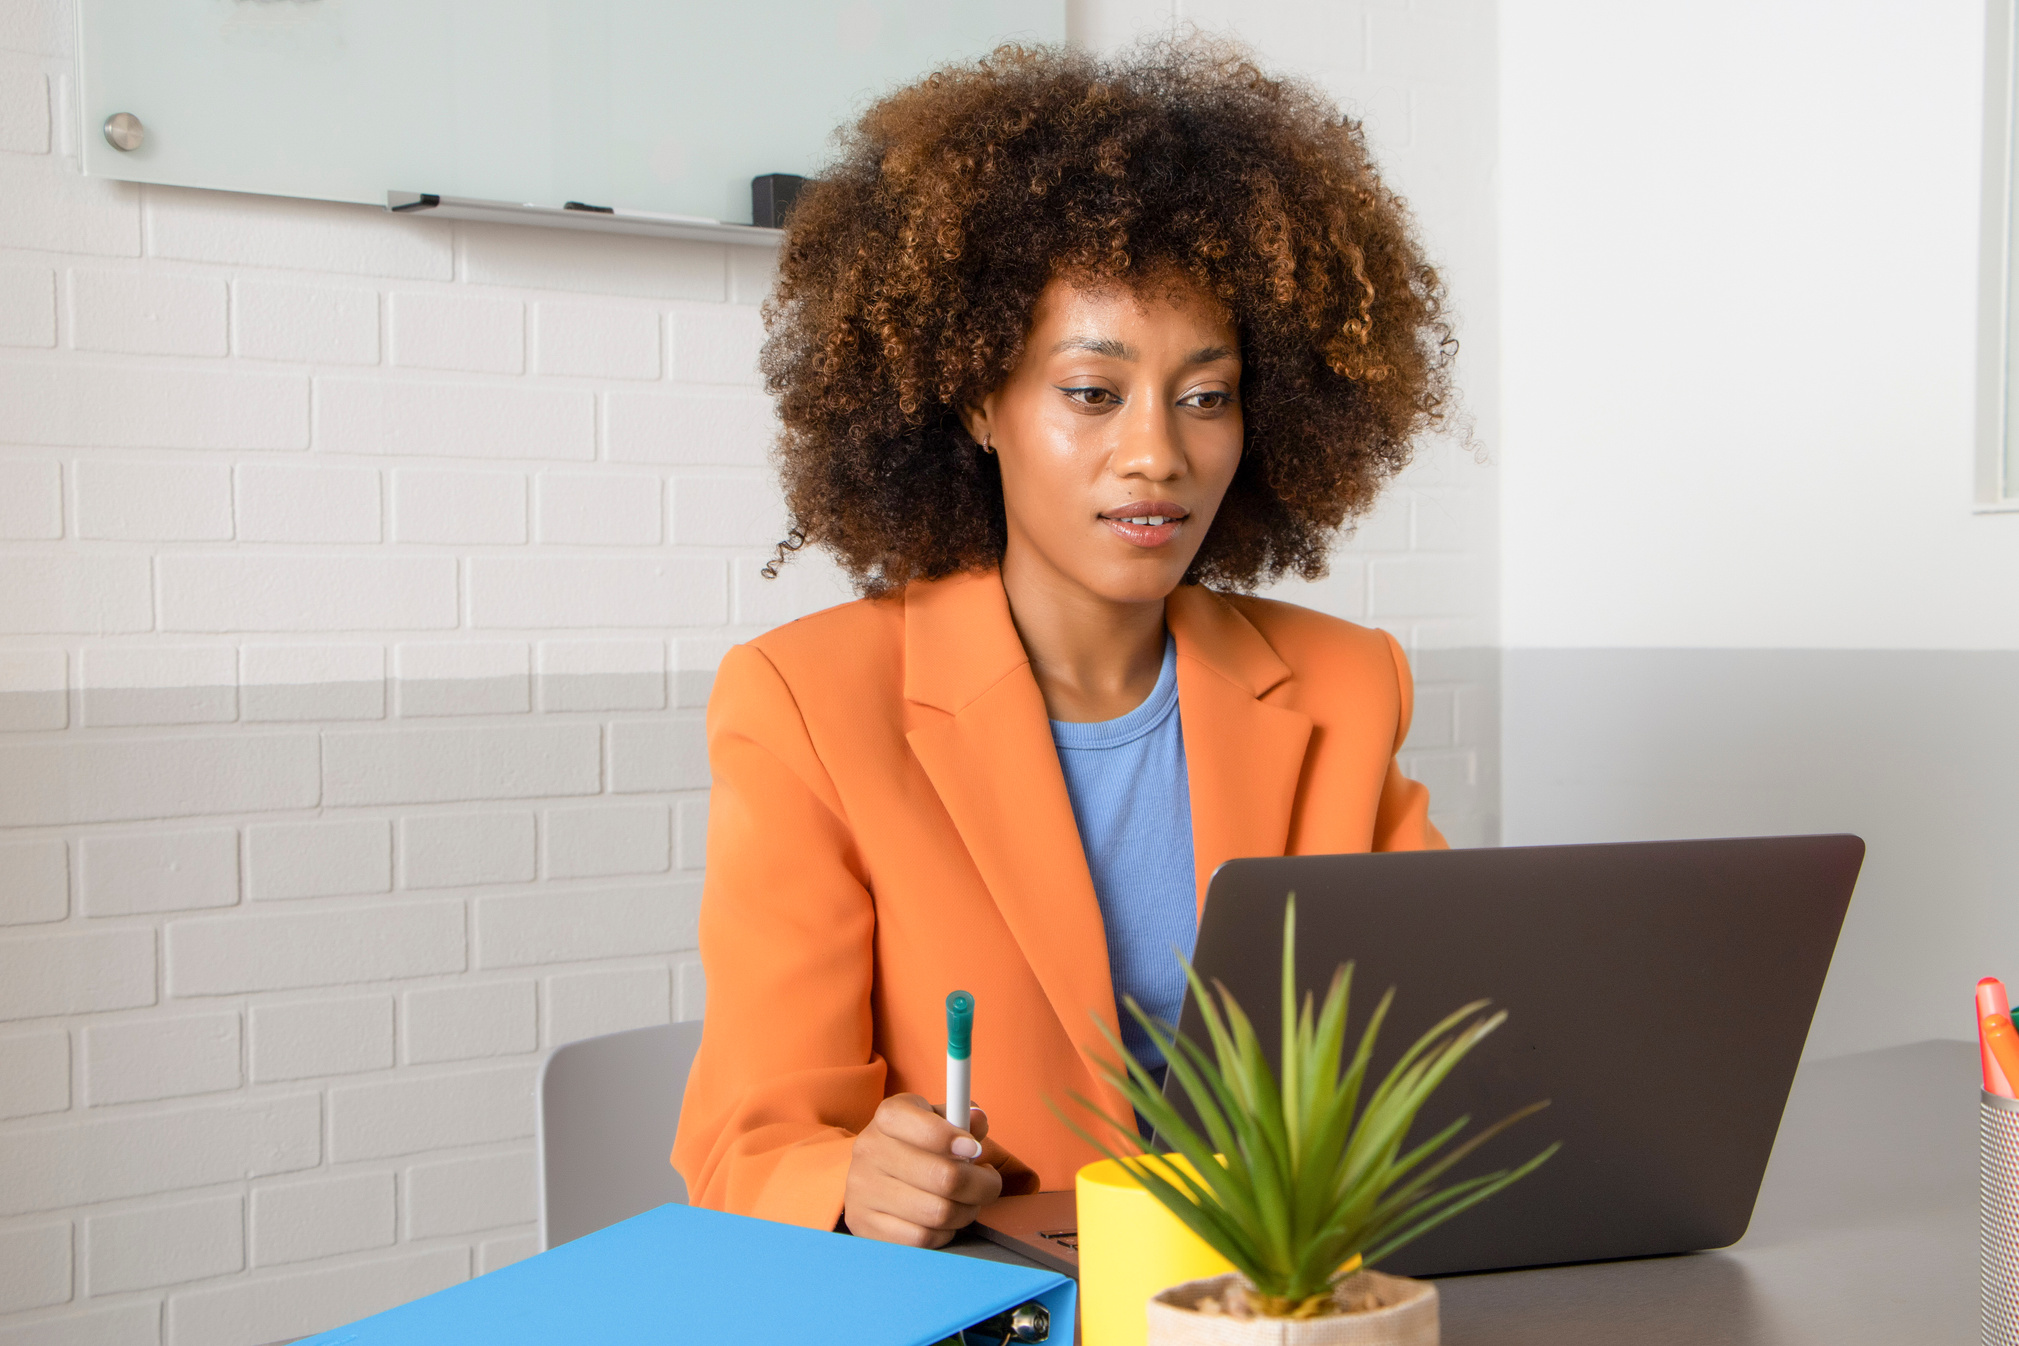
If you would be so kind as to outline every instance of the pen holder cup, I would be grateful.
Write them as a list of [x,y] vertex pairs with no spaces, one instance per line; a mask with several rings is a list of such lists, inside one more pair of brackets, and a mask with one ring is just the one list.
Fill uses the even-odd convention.
[[[1080,1324],[1086,1346],[1145,1346],[1149,1334],[1148,1301],[1171,1286],[1232,1271],[1232,1266],[1128,1176],[1114,1160],[1100,1160],[1077,1171],[1075,1184],[1079,1254]],[[1196,1181],[1196,1173],[1182,1156],[1171,1155],[1164,1158]]]
[[2019,1102],[1984,1090],[1980,1103],[1980,1257],[1982,1340],[1985,1346],[2019,1346]]

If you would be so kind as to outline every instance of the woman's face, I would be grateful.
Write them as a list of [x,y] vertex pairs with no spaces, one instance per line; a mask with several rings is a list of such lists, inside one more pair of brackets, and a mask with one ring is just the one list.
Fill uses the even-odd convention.
[[1219,304],[1184,280],[1159,281],[1140,288],[1089,288],[1056,279],[1040,295],[1022,360],[1004,384],[967,415],[968,430],[999,455],[1008,527],[1005,570],[1044,571],[1111,603],[1159,602],[1175,589],[1194,559],[1238,465],[1243,446],[1239,347],[1231,318]]

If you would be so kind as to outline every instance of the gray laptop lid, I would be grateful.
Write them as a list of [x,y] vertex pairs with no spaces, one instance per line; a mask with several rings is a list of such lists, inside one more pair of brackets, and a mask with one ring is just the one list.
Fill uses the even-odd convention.
[[[1489,1143],[1451,1174],[1453,1179],[1518,1163],[1559,1139],[1564,1148],[1537,1172],[1386,1259],[1382,1270],[1422,1275],[1662,1254],[1726,1246],[1744,1234],[1865,849],[1856,836],[1813,836],[1234,860],[1213,875],[1197,942],[1196,967],[1208,983],[1223,981],[1249,1012],[1272,1056],[1278,1040],[1282,914],[1286,892],[1297,893],[1299,986],[1321,996],[1337,963],[1355,963],[1349,1042],[1390,985],[1398,990],[1374,1060],[1376,1076],[1436,1020],[1472,999],[1487,998],[1510,1019],[1470,1055],[1420,1113],[1413,1136],[1424,1137],[1463,1113],[1481,1127],[1539,1098],[1552,1105]],[[1197,1008],[1188,993],[1180,1031],[1205,1044]]]

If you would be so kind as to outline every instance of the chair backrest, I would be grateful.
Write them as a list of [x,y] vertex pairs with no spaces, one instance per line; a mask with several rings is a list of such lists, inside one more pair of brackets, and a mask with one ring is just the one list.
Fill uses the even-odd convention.
[[541,1073],[537,1139],[541,1166],[541,1246],[549,1249],[658,1206],[687,1199],[684,1181],[668,1162],[687,1076],[700,1041],[702,1023],[694,1021],[638,1029],[570,1043],[551,1053]]

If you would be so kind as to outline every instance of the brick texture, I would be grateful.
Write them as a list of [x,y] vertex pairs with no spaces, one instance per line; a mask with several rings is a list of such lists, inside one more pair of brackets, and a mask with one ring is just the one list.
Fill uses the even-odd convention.
[[621,628],[661,629],[722,623],[727,617],[725,570],[719,560],[681,557],[623,558],[479,558],[470,562],[470,607],[473,626],[522,629]]
[[592,393],[576,389],[493,384],[331,377],[317,379],[315,448],[336,453],[547,459],[587,459],[594,456],[594,410]]
[[169,995],[181,997],[334,985],[461,971],[465,964],[462,908],[454,903],[417,903],[293,913],[270,912],[241,916],[171,921],[164,931]]
[[142,927],[109,930],[0,937],[0,1020],[33,1018],[137,1007],[155,1003],[154,931]]
[[666,966],[556,975],[547,980],[548,1041],[554,1045],[672,1021],[673,977]]
[[232,814],[256,810],[312,807],[319,798],[319,743],[312,734],[274,734],[131,738],[74,735],[68,741],[8,743],[0,739],[0,828]]
[[64,1111],[71,1105],[68,1033],[59,1031],[0,1035],[0,1079],[6,1079],[9,1089],[0,1095],[0,1120]]
[[11,541],[58,539],[63,536],[62,477],[60,464],[54,461],[0,462],[0,539]]
[[0,267],[0,345],[23,347],[53,347],[56,339],[55,273],[47,267]]
[[545,814],[547,873],[555,878],[582,878],[666,872],[671,862],[671,814],[662,804],[633,807],[615,806],[552,810]]
[[657,378],[661,371],[659,314],[651,308],[543,302],[536,309],[537,372],[547,375],[640,380]]
[[391,362],[396,365],[431,369],[520,374],[525,367],[525,306],[518,301],[495,297],[462,295],[439,291],[398,292],[390,297]]
[[38,556],[0,556],[0,634],[33,633],[105,634],[144,631],[151,625],[148,570],[145,562],[120,556],[88,555]]
[[304,377],[271,373],[133,368],[104,363],[72,364],[0,364],[0,423],[10,426],[10,436],[20,441],[51,445],[230,449],[300,449],[308,447],[309,387]]
[[476,903],[476,927],[481,967],[522,967],[642,953],[676,952],[697,947],[698,885],[662,885],[653,887],[479,898]]
[[652,546],[660,543],[662,530],[660,499],[663,485],[657,476],[562,473],[546,473],[537,478],[536,537],[540,543],[604,546]]
[[240,1016],[236,1012],[177,1016],[89,1026],[81,1034],[86,1098],[94,1106],[236,1090],[242,1082]]
[[608,455],[612,460],[703,466],[763,466],[776,426],[770,402],[755,394],[694,393],[612,393],[605,398],[604,419]]
[[72,1294],[72,1230],[68,1222],[36,1225],[0,1231],[0,1313],[14,1313],[69,1301]]
[[325,735],[323,756],[325,801],[333,805],[420,803],[595,794],[600,787],[600,736],[596,725],[558,723],[522,726],[341,732]]
[[71,337],[77,349],[140,354],[223,356],[227,345],[227,285],[219,278],[138,270],[73,270],[69,276]]
[[24,154],[47,154],[50,146],[49,78],[39,71],[6,70],[0,77],[0,150]]
[[151,646],[147,647],[85,649],[80,659],[80,708],[84,725],[93,726],[220,723],[236,719],[236,656],[231,646]]
[[621,721],[610,726],[611,789],[619,793],[660,792],[704,787],[709,779],[704,724],[698,719]]
[[240,1271],[245,1266],[244,1200],[236,1194],[92,1218],[84,1225],[90,1292],[95,1295],[172,1285]]
[[339,1087],[330,1090],[332,1157],[339,1162],[382,1158],[520,1138],[532,1135],[534,1074],[528,1066],[509,1066]]
[[241,464],[235,479],[236,536],[245,542],[344,543],[375,543],[381,540],[381,493],[378,473],[364,468],[319,468],[271,464]]
[[478,1274],[486,1274],[530,1257],[542,1251],[537,1234],[526,1233],[485,1240],[478,1247]]
[[164,630],[198,632],[304,632],[370,630],[436,630],[456,627],[458,618],[456,563],[443,557],[263,556],[246,553],[212,554],[168,554],[158,561],[160,622]]
[[0,844],[0,925],[38,924],[62,920],[69,912],[69,872],[66,846],[59,840]]
[[470,1251],[465,1247],[441,1247],[368,1261],[348,1263],[322,1270],[248,1279],[179,1293],[168,1300],[164,1341],[169,1346],[254,1346],[309,1335],[443,1289],[469,1278]]
[[325,364],[370,365],[379,359],[379,297],[376,290],[288,284],[256,280],[241,280],[234,286],[234,318],[237,353],[257,359]]
[[444,888],[529,882],[535,875],[535,826],[533,814],[513,812],[418,816],[403,820],[400,826],[400,873],[402,886],[409,888]]
[[537,1217],[536,1162],[531,1149],[509,1153],[415,1165],[406,1173],[407,1233],[410,1238],[426,1238],[526,1223]]
[[522,642],[473,642],[465,639],[402,644],[394,650],[398,716],[411,717],[526,712],[531,706],[530,647]]
[[313,1092],[179,1109],[169,1112],[66,1123],[43,1122],[11,1131],[8,1146],[0,1149],[0,1216],[42,1211],[224,1183],[314,1167],[321,1157],[321,1099]]
[[0,1346],[158,1346],[161,1308],[156,1300],[129,1301],[109,1308],[83,1310],[58,1317],[43,1317],[9,1326],[0,1325]]
[[259,1267],[311,1261],[391,1245],[396,1238],[395,1183],[391,1172],[363,1172],[335,1178],[254,1187],[251,1200],[252,1260]]
[[66,728],[70,720],[67,653],[60,649],[0,649],[0,731]]
[[408,991],[404,1003],[405,1057],[412,1064],[520,1054],[535,1050],[538,1044],[535,987],[531,981],[506,981],[444,986]]
[[393,998],[388,994],[257,1004],[251,1010],[252,1037],[251,1078],[261,1083],[346,1075],[392,1067],[393,1061]]
[[78,536],[91,540],[223,540],[232,537],[231,482],[229,470],[220,465],[153,461],[81,460],[74,469]]
[[318,822],[262,824],[248,829],[251,896],[258,900],[286,899],[382,893],[391,889],[391,828],[385,820],[360,818]]
[[524,476],[497,472],[413,470],[393,472],[393,535],[397,542],[448,544],[512,544],[527,541],[527,485]]
[[82,909],[89,916],[127,915],[235,905],[239,896],[238,833],[231,828],[166,833],[86,837],[80,844]]
[[661,641],[542,641],[536,655],[536,700],[541,711],[596,710],[660,710],[667,705],[667,649]]

